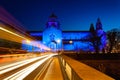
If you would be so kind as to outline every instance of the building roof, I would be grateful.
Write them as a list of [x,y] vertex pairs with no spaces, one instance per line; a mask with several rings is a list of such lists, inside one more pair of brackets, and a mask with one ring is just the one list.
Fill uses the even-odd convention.
[[68,33],[73,32],[74,33],[85,32],[90,32],[88,31],[61,31],[64,33]]

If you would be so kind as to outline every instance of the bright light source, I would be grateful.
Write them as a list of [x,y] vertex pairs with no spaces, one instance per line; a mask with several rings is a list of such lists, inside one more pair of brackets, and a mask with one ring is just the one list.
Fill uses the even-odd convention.
[[31,40],[26,40],[26,44],[27,42],[29,45],[30,41]]
[[70,40],[69,43],[72,44],[74,42]]
[[60,43],[60,39],[59,40],[58,38],[57,43]]

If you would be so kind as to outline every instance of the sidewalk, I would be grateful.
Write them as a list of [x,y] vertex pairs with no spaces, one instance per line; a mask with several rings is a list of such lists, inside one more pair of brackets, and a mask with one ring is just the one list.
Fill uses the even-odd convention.
[[46,73],[44,78],[42,79],[45,80],[63,80],[62,72],[61,71],[59,61],[57,57],[53,57],[53,60],[50,65]]

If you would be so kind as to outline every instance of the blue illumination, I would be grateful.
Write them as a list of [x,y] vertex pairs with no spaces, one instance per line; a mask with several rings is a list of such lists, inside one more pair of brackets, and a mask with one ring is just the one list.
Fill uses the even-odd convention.
[[29,52],[42,52],[44,49],[44,45],[43,47],[40,41],[31,41],[28,43],[25,39],[22,43],[22,49],[27,50]]
[[42,36],[42,33],[38,33],[40,32],[36,33],[30,33],[31,36]]
[[46,28],[43,32],[43,33],[42,37],[43,35],[42,40],[43,43],[54,51],[61,50],[62,48],[62,32],[59,28],[59,23],[57,19],[57,15],[56,17],[53,13],[49,18],[47,23]]
[[98,36],[101,36],[101,45],[98,47],[100,47],[100,51],[102,51],[102,49],[106,47],[106,42],[107,38],[106,37],[106,33],[102,30],[98,30],[97,32]]
[[[49,18],[47,23],[46,27],[43,32],[39,33],[41,32],[32,33],[31,31],[30,35],[33,36],[42,36],[42,43],[53,50],[53,51],[62,50],[62,49],[67,50],[82,51],[90,52],[94,52],[95,50],[93,46],[91,44],[90,40],[88,36],[92,36],[90,32],[88,31],[64,31],[63,33],[59,26],[59,23],[57,19],[57,16],[56,16],[52,14]],[[101,44],[99,46],[100,50],[99,48],[100,51],[106,47],[106,34],[102,29],[102,25],[100,21],[100,20],[99,18],[96,24],[96,34],[99,38],[101,35]],[[43,51],[43,49],[38,49],[40,48],[29,45],[24,44],[23,47],[25,49],[29,51]],[[40,43],[40,41],[36,41],[39,43]],[[34,44],[34,42],[31,43]]]
[[55,51],[55,49],[58,50],[62,48],[62,34],[61,30],[58,29],[54,27],[52,27],[45,29],[43,32],[43,43],[46,45],[50,48],[54,49]]
[[81,32],[67,32],[69,33],[66,32],[62,33],[62,35],[63,39],[81,39],[86,37],[89,33],[89,31],[87,32],[88,31],[83,32],[79,31]]

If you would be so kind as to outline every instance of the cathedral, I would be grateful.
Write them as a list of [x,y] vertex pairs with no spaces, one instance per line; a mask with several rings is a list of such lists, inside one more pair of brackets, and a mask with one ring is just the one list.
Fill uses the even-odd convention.
[[[95,51],[94,47],[93,46],[92,44],[91,46],[91,41],[89,37],[92,36],[91,33],[91,31],[90,30],[86,31],[62,31],[61,27],[60,29],[60,24],[58,20],[58,18],[55,14],[51,14],[49,17],[44,30],[42,31],[29,31],[28,33],[32,36],[37,39],[36,41],[41,43],[45,45],[51,49],[53,51],[65,50],[66,51],[84,51],[86,52]],[[102,24],[99,18],[98,19],[96,23],[96,26],[95,31],[98,37],[99,35],[100,37],[100,44],[99,46],[101,47],[99,47],[101,51],[104,47],[105,49],[106,43],[106,35],[102,28]],[[33,47],[28,49],[30,50],[28,51],[44,51],[44,50],[36,48],[37,47]],[[94,30],[94,25],[93,28]]]

